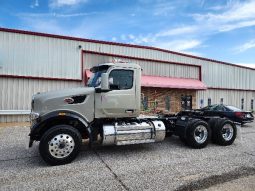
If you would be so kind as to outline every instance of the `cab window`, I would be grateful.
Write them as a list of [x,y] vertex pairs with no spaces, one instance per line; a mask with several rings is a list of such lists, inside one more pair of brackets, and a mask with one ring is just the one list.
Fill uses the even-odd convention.
[[112,70],[109,75],[110,87],[110,89],[119,90],[131,89],[133,86],[133,77],[134,73],[133,70],[124,70],[114,69],[116,70]]

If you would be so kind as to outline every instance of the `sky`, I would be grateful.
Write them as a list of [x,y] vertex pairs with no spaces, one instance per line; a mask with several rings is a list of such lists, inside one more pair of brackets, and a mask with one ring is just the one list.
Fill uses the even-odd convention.
[[0,0],[0,27],[25,30],[78,37],[100,40],[150,46],[218,60],[247,66],[255,68],[255,0]]

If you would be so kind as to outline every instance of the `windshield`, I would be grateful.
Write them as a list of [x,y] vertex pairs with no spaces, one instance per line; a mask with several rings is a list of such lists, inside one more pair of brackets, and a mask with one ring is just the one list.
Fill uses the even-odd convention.
[[92,74],[92,75],[88,82],[88,87],[96,87],[100,86],[101,82],[101,74],[105,72],[106,71],[99,71],[97,72]]
[[242,111],[242,110],[233,106],[226,106],[227,108],[233,111]]
[[216,110],[216,109],[218,105],[214,104],[216,105],[213,105],[207,106],[201,109],[202,110]]
[[87,85],[89,86],[87,87],[96,87],[100,86],[101,82],[101,74],[106,72],[107,70],[110,66],[108,65],[99,65],[101,66],[96,66],[90,69],[92,70],[90,70],[92,73],[92,75],[88,81]]

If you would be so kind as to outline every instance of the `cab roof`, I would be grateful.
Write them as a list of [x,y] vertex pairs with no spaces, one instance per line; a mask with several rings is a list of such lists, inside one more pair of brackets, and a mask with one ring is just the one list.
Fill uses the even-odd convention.
[[106,70],[110,67],[114,66],[118,67],[131,68],[140,68],[140,66],[139,65],[134,63],[121,62],[118,62],[114,63],[106,63],[98,64],[98,65],[91,68],[90,71],[94,73],[99,70]]

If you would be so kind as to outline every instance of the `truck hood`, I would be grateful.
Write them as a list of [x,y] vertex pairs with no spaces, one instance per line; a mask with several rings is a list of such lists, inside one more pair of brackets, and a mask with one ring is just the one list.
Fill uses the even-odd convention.
[[94,96],[95,89],[92,87],[81,87],[77,88],[73,88],[60,90],[56,91],[52,91],[48,92],[35,94],[33,97],[32,104],[32,111],[33,111],[40,114],[41,115],[47,112],[56,110],[57,109],[69,109],[75,105],[78,105],[76,104],[70,104],[65,101],[64,102],[65,98],[71,98],[77,96],[83,96],[87,97],[92,95]]

